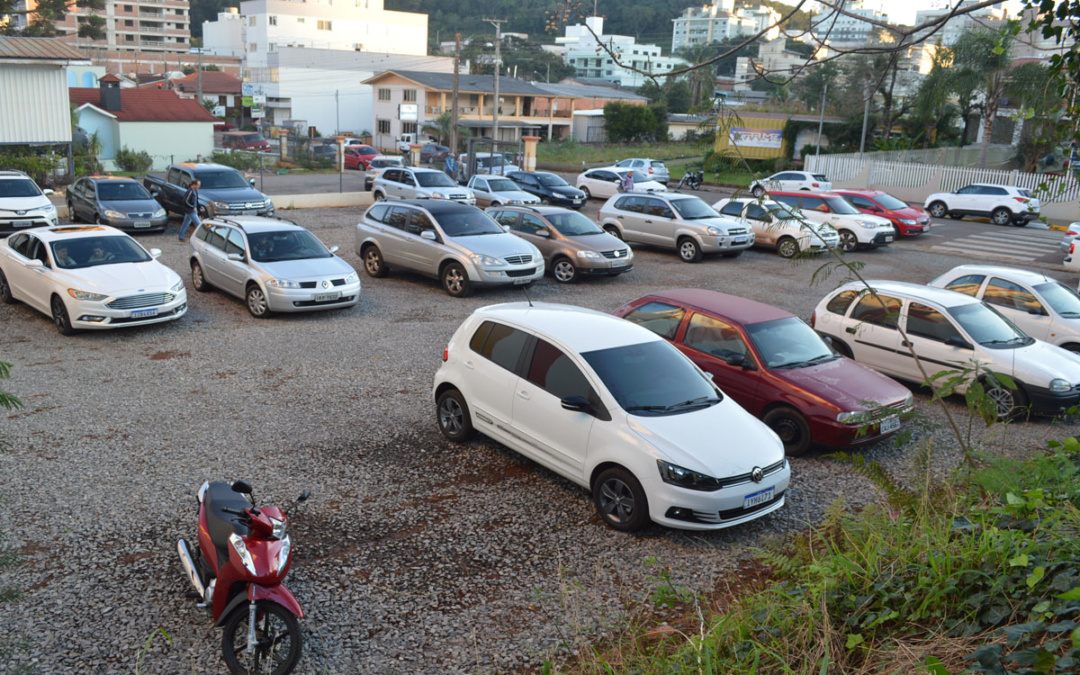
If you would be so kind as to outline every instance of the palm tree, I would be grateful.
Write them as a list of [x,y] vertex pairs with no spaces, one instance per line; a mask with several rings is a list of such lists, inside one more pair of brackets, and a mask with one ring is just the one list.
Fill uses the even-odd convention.
[[[452,115],[451,111],[444,111],[439,116],[424,123],[421,128],[423,132],[435,135],[438,139],[440,144],[448,145],[451,135],[452,119]],[[459,124],[457,130],[457,135],[459,139],[463,139],[471,134],[470,129]],[[452,151],[456,153],[458,149],[452,147]]]
[[988,148],[990,143],[995,119],[1010,82],[1011,42],[1003,39],[999,33],[985,28],[975,28],[963,32],[953,45],[953,66],[952,71],[953,89],[962,96],[973,91],[981,94],[982,100],[974,106],[981,111],[983,132],[978,162],[979,168],[985,168]]

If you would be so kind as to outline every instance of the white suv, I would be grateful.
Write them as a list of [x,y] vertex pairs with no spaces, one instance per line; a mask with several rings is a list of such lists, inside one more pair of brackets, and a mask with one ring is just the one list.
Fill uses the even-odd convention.
[[31,227],[48,226],[57,226],[59,222],[56,208],[47,197],[53,193],[52,189],[41,190],[31,178],[21,171],[0,171],[0,235]]
[[951,193],[932,193],[925,201],[925,208],[935,218],[951,217],[957,219],[965,217],[988,217],[994,224],[1024,226],[1031,220],[1040,216],[1040,202],[1029,189],[1006,185],[977,183],[966,186]]
[[460,186],[444,172],[432,169],[407,167],[397,168],[385,168],[380,175],[373,180],[372,188],[374,201],[389,199],[442,199],[454,201],[474,206],[476,202],[475,196],[470,189]]
[[589,490],[601,519],[615,530],[638,530],[652,521],[672,528],[711,530],[738,525],[783,507],[791,473],[779,437],[728,397],[692,361],[663,338],[637,324],[591,310],[566,305],[513,303],[480,308],[464,321],[449,342],[434,381],[433,393],[439,430],[454,443],[466,440],[475,429]]
[[839,233],[841,250],[851,252],[860,247],[874,248],[886,246],[894,241],[895,233],[892,222],[886,218],[862,213],[840,195],[835,193],[779,192],[770,192],[770,198],[798,210],[809,220],[830,225]]
[[751,184],[750,190],[754,197],[760,198],[767,191],[796,191],[800,190],[809,191],[832,191],[832,184],[824,174],[817,174],[801,171],[784,171]]
[[[982,368],[1013,378],[1017,389],[987,384],[987,393],[996,403],[999,416],[1006,419],[1029,407],[1034,414],[1057,415],[1080,402],[1080,357],[1026,335],[1002,315],[976,298],[954,291],[895,281],[868,281],[877,294],[876,298],[859,282],[848,283],[829,294],[816,306],[810,322],[819,333],[832,339],[833,346],[844,355],[893,377],[922,385],[924,379],[911,355],[912,348],[930,377],[940,372],[968,368],[976,361]],[[898,326],[905,331],[907,342],[901,335]],[[959,387],[959,393],[966,391],[966,384]]]

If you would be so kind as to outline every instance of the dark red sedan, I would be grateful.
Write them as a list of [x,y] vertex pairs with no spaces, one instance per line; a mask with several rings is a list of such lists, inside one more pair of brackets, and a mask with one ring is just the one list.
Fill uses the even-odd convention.
[[916,236],[929,231],[931,224],[930,216],[922,207],[909,205],[905,202],[883,191],[866,189],[835,189],[832,191],[844,196],[860,212],[885,218],[891,221],[898,236]]
[[614,314],[643,326],[672,342],[704,371],[711,374],[718,386],[751,414],[759,418],[779,435],[789,456],[804,455],[812,444],[844,448],[877,440],[898,430],[913,410],[913,398],[909,390],[892,379],[836,353],[811,327],[792,314],[765,304],[712,291],[683,289],[650,294],[620,307]]

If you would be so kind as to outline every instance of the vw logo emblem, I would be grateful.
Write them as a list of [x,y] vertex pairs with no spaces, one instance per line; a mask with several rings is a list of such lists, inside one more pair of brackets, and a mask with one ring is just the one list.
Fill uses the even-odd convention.
[[328,288],[330,284],[329,283],[327,280],[323,280],[321,283],[322,287],[324,288]]
[[759,483],[763,480],[764,476],[763,470],[759,467],[754,467],[751,473],[751,478],[755,483]]

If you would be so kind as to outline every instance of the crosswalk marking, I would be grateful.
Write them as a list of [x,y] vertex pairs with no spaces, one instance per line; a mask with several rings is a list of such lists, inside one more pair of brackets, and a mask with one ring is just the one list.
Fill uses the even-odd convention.
[[951,239],[939,244],[930,245],[929,249],[1032,262],[1049,254],[1060,253],[1061,234],[1053,231],[1031,231],[1027,232],[996,232],[976,233]]

